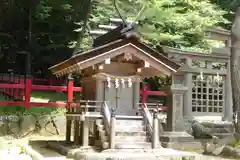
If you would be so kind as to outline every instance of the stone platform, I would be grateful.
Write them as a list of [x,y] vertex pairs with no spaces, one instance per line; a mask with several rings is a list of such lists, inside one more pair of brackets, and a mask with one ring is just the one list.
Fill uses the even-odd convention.
[[141,160],[171,160],[182,160],[183,156],[186,160],[195,160],[194,157],[199,156],[197,153],[191,153],[187,152],[179,151],[172,149],[163,148],[157,149],[108,149],[101,152],[95,148],[93,147],[82,148],[79,146],[75,146],[58,141],[49,141],[48,143],[48,147],[58,152],[67,156],[67,158],[71,158],[77,160],[85,160],[83,159],[92,160],[99,160],[116,159]]
[[160,139],[162,147],[167,148],[173,148],[179,150],[198,150],[202,148],[202,144],[198,141],[194,140],[194,137],[185,132],[163,132],[163,133],[160,137]]

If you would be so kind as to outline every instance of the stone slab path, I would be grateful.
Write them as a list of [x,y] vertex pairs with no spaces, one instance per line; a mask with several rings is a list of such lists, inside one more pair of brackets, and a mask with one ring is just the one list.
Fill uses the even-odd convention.
[[42,156],[44,158],[41,160],[96,160],[170,160],[171,156],[175,158],[171,160],[182,160],[182,157],[190,157],[194,156],[196,158],[192,160],[232,160],[234,159],[230,159],[210,156],[205,156],[197,153],[178,151],[176,150],[163,148],[154,150],[148,149],[141,149],[125,150],[127,149],[119,150],[106,150],[100,153],[93,153],[95,152],[90,153],[86,153],[80,152],[75,154],[75,159],[69,159],[62,155],[46,147],[47,143],[42,141],[47,140],[63,140],[64,138],[65,137],[53,136],[49,137],[37,136],[32,136],[23,139],[17,140],[13,140],[15,141],[19,141],[19,143],[29,144],[32,148],[34,150]]
[[219,157],[207,156],[196,153],[186,152],[178,151],[171,149],[161,148],[163,149],[149,150],[120,150],[116,151],[112,150],[108,150],[101,153],[87,153],[89,154],[80,153],[76,155],[76,159],[97,160],[107,160],[107,159],[111,160],[115,159],[124,160],[171,160],[182,160],[182,157],[187,157],[189,158],[194,157],[196,158],[192,160],[233,160],[231,159],[221,158]]

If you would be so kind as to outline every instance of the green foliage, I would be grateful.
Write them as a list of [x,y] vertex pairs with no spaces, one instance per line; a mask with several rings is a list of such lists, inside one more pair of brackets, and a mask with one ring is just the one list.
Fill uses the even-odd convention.
[[[29,6],[31,6],[32,14],[32,38],[31,49],[33,72],[34,74],[37,70],[41,70],[45,76],[49,73],[47,68],[71,56],[73,52],[82,51],[90,48],[92,43],[92,37],[90,37],[88,28],[97,29],[99,24],[108,24],[108,18],[119,17],[113,4],[113,0],[83,0],[79,1],[75,0],[64,0],[60,1],[52,0],[43,0],[25,1],[13,0],[11,1],[0,1],[0,58],[1,67],[0,71],[5,73],[8,68],[12,68],[17,72],[24,73],[26,67],[22,64],[24,61],[24,55],[17,54],[23,51],[28,51],[29,46],[28,42],[29,26],[28,22],[29,16]],[[208,27],[220,24],[228,24],[222,15],[231,21],[231,13],[239,3],[238,1],[231,1],[231,3],[226,3],[222,1],[212,0],[147,0],[116,0],[121,12],[122,16],[127,19],[135,20],[136,16],[143,6],[146,5],[144,13],[140,16],[139,21],[138,30],[143,40],[154,47],[161,45],[167,45],[188,50],[205,51],[210,47],[210,43],[203,38],[203,30]]]
[[[216,26],[220,23],[228,23],[222,16],[226,13],[216,5],[211,3],[207,0],[188,0],[190,1],[182,0],[154,0],[148,1],[140,0],[136,1],[128,0],[118,0],[118,5],[123,16],[123,17],[134,20],[137,14],[140,10],[142,6],[146,5],[147,6],[143,15],[140,17],[139,22],[138,30],[142,38],[146,43],[150,44],[154,47],[161,45],[167,45],[175,47],[193,50],[204,50],[210,48],[209,44],[204,38],[204,30],[208,27]],[[111,0],[106,0],[94,4],[92,15],[93,19],[90,19],[91,25],[94,29],[100,23],[106,23],[106,18],[113,17],[118,17],[114,8]]]
[[233,147],[239,147],[240,145],[240,140],[236,140],[232,142],[231,145]]

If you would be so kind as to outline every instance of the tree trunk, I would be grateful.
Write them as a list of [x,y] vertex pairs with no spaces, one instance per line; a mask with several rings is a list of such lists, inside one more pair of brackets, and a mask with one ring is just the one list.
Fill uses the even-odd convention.
[[234,121],[236,132],[240,133],[240,8],[238,8],[236,12],[235,19],[233,23],[232,29],[231,42],[231,52],[230,61],[231,75],[232,87],[233,103]]

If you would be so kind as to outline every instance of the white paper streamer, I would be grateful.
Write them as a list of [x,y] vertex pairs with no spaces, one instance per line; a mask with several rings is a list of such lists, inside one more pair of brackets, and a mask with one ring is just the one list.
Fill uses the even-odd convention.
[[131,78],[128,78],[128,86],[129,88],[132,87],[132,82]]
[[125,81],[122,77],[121,81],[122,87],[125,88]]
[[107,81],[108,83],[107,87],[110,88],[111,88],[111,78],[109,77],[107,77]]
[[119,88],[120,84],[119,86],[119,81],[116,77],[115,82],[115,87],[118,88]]

